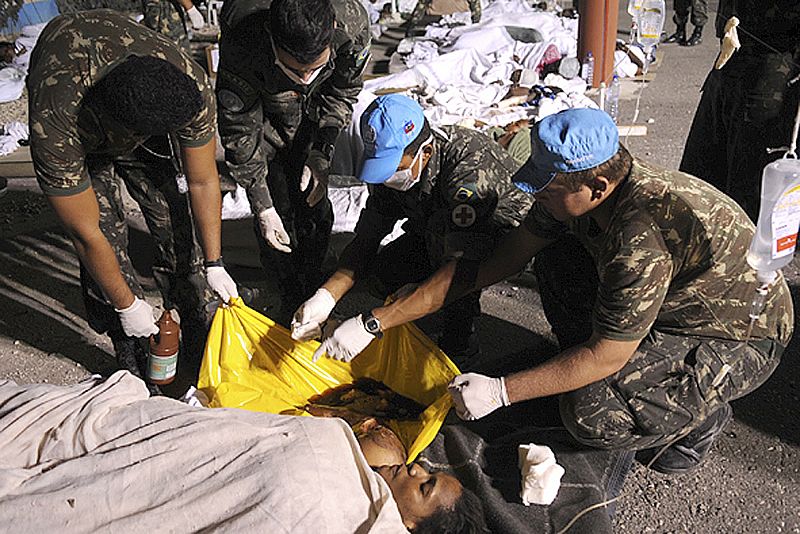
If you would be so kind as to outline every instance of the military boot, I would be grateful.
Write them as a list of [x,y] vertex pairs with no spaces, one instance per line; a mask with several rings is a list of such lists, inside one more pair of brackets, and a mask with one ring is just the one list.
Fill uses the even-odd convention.
[[689,47],[698,45],[698,44],[702,43],[702,38],[703,26],[696,26],[693,31],[692,35],[684,42],[679,44]]
[[676,31],[671,35],[666,38],[663,42],[669,44],[676,43],[682,46],[686,41],[686,25],[684,24],[682,25],[678,25]]
[[638,461],[656,471],[666,474],[680,474],[690,471],[699,466],[710,450],[715,440],[732,418],[732,407],[726,402],[702,422],[697,428],[667,448],[653,461],[654,457],[661,451],[661,447],[639,451],[636,456]]

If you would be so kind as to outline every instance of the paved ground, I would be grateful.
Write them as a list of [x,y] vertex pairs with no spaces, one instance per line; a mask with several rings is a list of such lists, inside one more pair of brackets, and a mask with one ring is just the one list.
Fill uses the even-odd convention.
[[[799,404],[798,344],[793,342],[774,376],[756,393],[734,404],[736,416],[705,465],[695,473],[679,477],[665,477],[636,465],[628,480],[617,510],[616,526],[619,533],[755,533],[800,532],[800,428],[796,415]],[[0,377],[23,382],[71,383],[93,372],[106,373],[115,365],[106,339],[91,332],[84,321],[77,276],[77,263],[70,245],[31,180],[13,180],[11,191],[0,203]],[[648,136],[627,140],[634,155],[672,168],[677,167],[702,82],[716,54],[716,42],[707,30],[705,44],[695,48],[664,47],[665,54],[654,81],[642,90],[640,123],[648,123]],[[543,317],[537,293],[524,278],[490,288],[483,296],[485,314],[479,326],[484,348],[491,347],[496,362],[520,351],[553,353],[554,346]],[[227,221],[224,228],[225,255],[238,282],[263,289],[257,304],[269,312],[274,302],[269,284],[260,273],[250,224]],[[152,244],[138,222],[132,234],[133,255],[153,303],[158,303],[148,265]],[[800,275],[794,264],[787,272],[797,302]],[[358,309],[368,297],[362,295],[345,303],[343,312]],[[622,123],[633,115],[633,101],[622,102]],[[186,377],[171,391],[176,394],[192,377]],[[435,330],[435,318],[426,325]],[[628,26],[621,16],[620,27]],[[0,118],[6,110],[0,105]]]

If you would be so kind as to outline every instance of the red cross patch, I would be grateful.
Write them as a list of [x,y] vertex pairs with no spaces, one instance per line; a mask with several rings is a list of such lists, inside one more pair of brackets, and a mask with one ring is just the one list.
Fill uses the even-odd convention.
[[451,214],[451,220],[456,226],[464,228],[471,226],[475,223],[477,215],[475,209],[471,206],[467,204],[458,204],[453,210]]

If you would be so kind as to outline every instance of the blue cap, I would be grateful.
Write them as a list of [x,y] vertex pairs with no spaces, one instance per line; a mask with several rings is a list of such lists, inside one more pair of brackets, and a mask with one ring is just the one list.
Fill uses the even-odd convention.
[[516,172],[512,179],[518,188],[528,193],[536,193],[547,187],[558,172],[567,173],[581,171],[595,167],[611,159],[619,149],[619,133],[616,125],[607,113],[598,109],[586,108],[565,110],[546,117],[537,124],[531,136],[531,155],[524,165]]
[[364,146],[364,161],[358,178],[365,183],[379,184],[384,182],[395,173],[403,155],[405,148],[415,140],[422,131],[425,119],[421,106],[413,100],[397,93],[377,97],[367,108],[361,117],[360,130]]

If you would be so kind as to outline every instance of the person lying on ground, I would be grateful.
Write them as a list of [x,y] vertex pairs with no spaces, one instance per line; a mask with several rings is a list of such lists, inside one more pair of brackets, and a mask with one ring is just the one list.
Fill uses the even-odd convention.
[[343,419],[350,424],[368,463],[388,484],[406,526],[415,534],[481,533],[486,529],[480,502],[475,494],[462,486],[458,479],[446,473],[430,472],[417,463],[407,465],[407,451],[395,433],[376,418],[348,410],[308,406],[307,411],[317,417],[334,417]]
[[279,415],[235,409],[195,408],[166,397],[149,397],[143,381],[122,370],[105,380],[93,379],[69,386],[46,384],[19,385],[0,379],[0,511],[0,515],[21,532],[107,531],[156,532],[238,531],[351,533],[355,532],[480,533],[485,528],[479,500],[449,474],[429,473],[418,464],[405,465],[405,453],[396,442],[386,445],[383,431],[375,432],[375,423],[368,423],[363,431],[364,455],[348,423],[338,419]]

